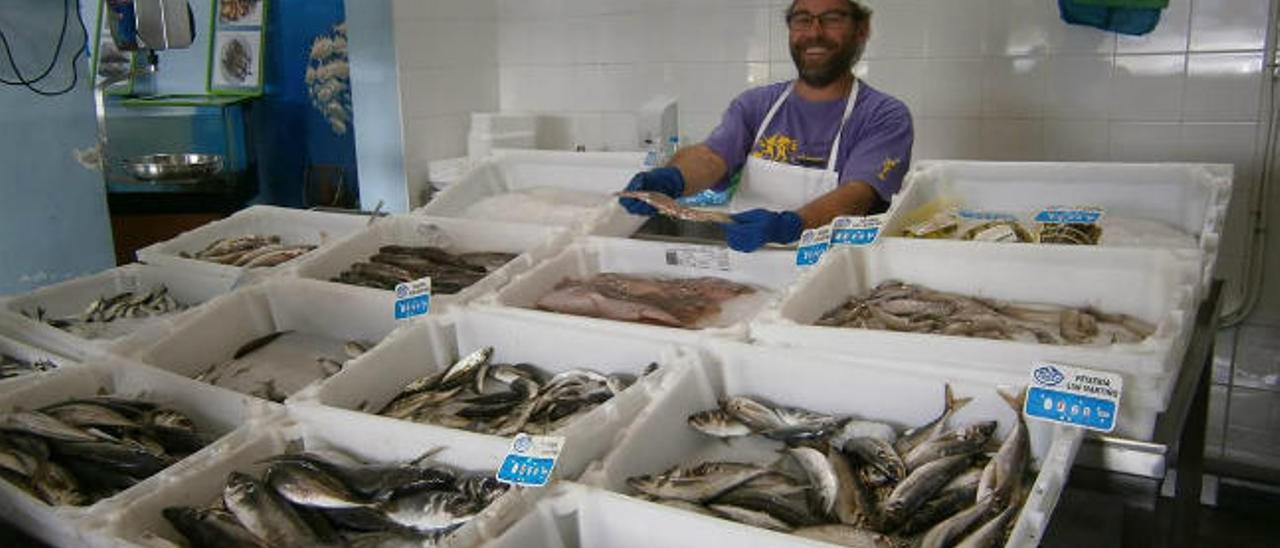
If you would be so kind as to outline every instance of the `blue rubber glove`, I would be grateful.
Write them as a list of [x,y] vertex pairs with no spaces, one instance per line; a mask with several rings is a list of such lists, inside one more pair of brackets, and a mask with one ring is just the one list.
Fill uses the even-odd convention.
[[724,225],[724,231],[729,247],[737,251],[746,253],[755,251],[768,242],[784,244],[798,240],[803,231],[803,221],[798,214],[792,211],[775,212],[764,209],[755,209],[730,216],[734,223]]
[[[626,187],[624,191],[643,191],[658,192],[677,199],[684,194],[685,183],[682,173],[675,167],[663,167],[636,174]],[[620,203],[629,213],[646,216],[651,216],[657,213],[656,209],[649,205],[633,198],[620,198]]]

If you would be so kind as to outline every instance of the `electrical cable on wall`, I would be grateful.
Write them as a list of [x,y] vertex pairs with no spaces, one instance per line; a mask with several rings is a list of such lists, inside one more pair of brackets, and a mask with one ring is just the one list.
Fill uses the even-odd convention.
[[[6,60],[12,72],[16,76],[16,80],[11,80],[0,78],[0,84],[24,87],[37,94],[48,97],[59,96],[73,91],[78,83],[78,68],[77,63],[81,55],[87,53],[89,36],[88,32],[79,14],[79,0],[64,0],[64,10],[61,28],[51,61],[39,75],[29,79],[23,74],[16,61],[12,45],[3,29],[0,29],[0,45],[4,50]],[[36,85],[44,81],[52,74],[62,53],[72,12],[71,5],[74,1],[76,5],[75,17],[80,27],[83,36],[82,45],[71,58],[71,82],[64,88],[52,91],[36,87]]]

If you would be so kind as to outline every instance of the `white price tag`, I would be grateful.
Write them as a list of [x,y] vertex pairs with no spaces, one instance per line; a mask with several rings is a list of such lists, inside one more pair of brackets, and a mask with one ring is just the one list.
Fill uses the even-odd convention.
[[395,289],[396,299],[394,306],[394,319],[403,320],[427,314],[430,308],[431,286],[431,278],[427,277],[410,282],[397,285]]
[[666,249],[665,256],[666,264],[670,266],[679,266],[691,268],[726,272],[730,270],[730,257],[728,249],[718,248],[696,247],[675,247]]
[[1116,374],[1042,362],[1033,369],[1031,383],[1027,390],[1024,413],[1029,418],[1054,423],[1070,425],[1108,433],[1115,429],[1123,387],[1123,378]]
[[832,223],[831,246],[842,245],[860,247],[871,245],[877,241],[884,223],[884,215],[876,215],[872,216],[856,217],[844,216],[835,218]]
[[1104,210],[1099,207],[1072,207],[1053,206],[1044,209],[1037,213],[1034,219],[1037,223],[1050,224],[1097,224],[1103,216]]
[[818,263],[825,252],[830,248],[832,231],[831,225],[827,225],[816,229],[809,229],[804,231],[801,236],[797,250],[796,265],[803,269]]
[[513,485],[537,487],[546,485],[549,481],[565,441],[563,437],[531,436],[520,432],[513,440],[511,447],[496,475],[497,480]]

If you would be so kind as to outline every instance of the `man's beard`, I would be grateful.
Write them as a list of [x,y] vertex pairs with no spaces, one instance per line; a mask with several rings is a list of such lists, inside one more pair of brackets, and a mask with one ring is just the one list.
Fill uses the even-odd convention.
[[[853,67],[861,57],[863,46],[856,39],[850,40],[844,48],[836,50],[834,44],[821,38],[792,46],[791,55],[797,69],[800,80],[811,87],[823,88],[839,80],[843,76],[851,72]],[[824,46],[834,51],[827,62],[812,66],[805,67],[803,55],[804,50],[811,46]]]

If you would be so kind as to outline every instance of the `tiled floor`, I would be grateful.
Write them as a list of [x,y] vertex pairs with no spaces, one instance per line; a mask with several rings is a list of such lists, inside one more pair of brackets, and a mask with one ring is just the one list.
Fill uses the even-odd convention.
[[1246,324],[1221,331],[1216,342],[1213,379],[1214,385],[1211,389],[1206,455],[1212,458],[1220,457],[1228,461],[1280,471],[1280,325]]

